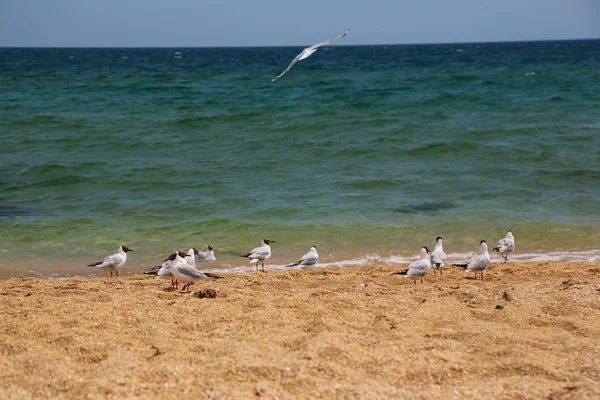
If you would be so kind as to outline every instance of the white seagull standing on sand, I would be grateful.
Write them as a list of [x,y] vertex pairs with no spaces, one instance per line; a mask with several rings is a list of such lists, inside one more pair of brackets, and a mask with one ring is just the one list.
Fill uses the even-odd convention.
[[203,252],[198,252],[197,254],[199,261],[205,262],[208,261],[216,261],[216,259],[214,253],[214,248],[213,246],[209,244],[208,246],[208,250]]
[[264,267],[264,261],[271,257],[271,252],[270,243],[274,243],[276,242],[266,238],[261,241],[261,246],[254,249],[248,253],[240,255],[238,256],[242,257],[246,257],[250,259],[250,263],[252,264],[256,263],[256,268],[258,271],[258,262],[260,261],[262,264],[262,271],[265,272]]
[[446,254],[443,250],[442,237],[438,236],[436,239],[435,249],[430,255],[432,267],[434,268],[434,273],[437,274],[437,270],[440,269],[440,275],[444,275],[441,268],[445,265],[446,258]]
[[172,274],[180,281],[186,282],[182,289],[182,291],[188,288],[192,285],[197,281],[205,279],[223,278],[220,276],[208,273],[204,273],[198,270],[193,266],[191,265],[177,252],[173,261],[170,267]]
[[309,266],[313,266],[317,264],[319,259],[316,246],[312,246],[309,251],[309,252],[304,255],[298,262],[287,265],[287,267],[292,267],[297,266],[304,267]]
[[111,274],[111,278],[113,275],[113,270],[116,274],[116,277],[119,277],[118,270],[117,268],[119,268],[123,266],[127,260],[127,252],[133,252],[133,250],[124,245],[121,245],[117,253],[109,256],[105,257],[103,261],[92,263],[86,266],[91,267],[101,268],[105,270],[109,270]]
[[334,41],[342,38],[349,33],[350,29],[346,29],[348,30],[341,35],[315,44],[302,50],[302,52],[296,56],[286,69],[278,76],[271,81],[274,82],[281,77],[292,68],[295,63],[299,61],[307,58],[317,51],[318,47],[325,45]]
[[487,244],[485,240],[481,240],[479,248],[477,254],[474,255],[469,263],[455,264],[451,264],[454,266],[460,267],[465,269],[465,271],[473,271],[475,274],[475,278],[477,278],[477,272],[481,273],[482,281],[484,278],[484,272],[488,267],[490,263],[490,256],[489,256]]
[[431,262],[428,248],[424,246],[420,251],[419,259],[409,264],[408,268],[403,271],[394,274],[412,278],[414,280],[414,284],[416,284],[416,280],[420,278],[422,284],[423,282],[423,277],[429,273],[431,266]]
[[[175,258],[176,254],[175,252],[172,252],[167,259],[165,259],[161,266],[152,267],[147,271],[143,273],[146,274],[152,275],[158,279],[171,279],[172,287],[178,288],[178,282],[175,277],[172,273],[170,268]],[[183,258],[188,255],[180,250],[179,255]]]
[[499,253],[504,259],[507,263],[508,254],[513,252],[515,247],[515,240],[512,232],[508,231],[505,238],[499,239],[497,246],[494,250]]

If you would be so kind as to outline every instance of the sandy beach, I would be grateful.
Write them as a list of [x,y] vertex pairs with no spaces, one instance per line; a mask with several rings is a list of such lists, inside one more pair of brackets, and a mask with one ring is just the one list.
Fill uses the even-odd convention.
[[195,285],[191,293],[183,294],[169,288],[169,283],[144,276],[58,280],[27,278],[0,281],[0,399],[51,398],[308,398],[413,398],[418,399],[477,398],[521,399],[526,398],[571,399],[600,398],[600,263],[512,263],[492,265],[485,281],[471,279],[457,268],[447,267],[443,277],[428,275],[424,284],[414,285],[412,280],[390,274],[403,268],[381,266],[225,274],[224,278]]

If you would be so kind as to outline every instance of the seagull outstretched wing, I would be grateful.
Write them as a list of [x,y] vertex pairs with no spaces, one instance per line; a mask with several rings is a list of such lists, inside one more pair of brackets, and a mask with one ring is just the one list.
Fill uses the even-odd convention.
[[272,79],[272,82],[274,82],[280,78],[292,68],[294,64],[300,60],[304,59],[308,57],[317,50],[318,47],[325,45],[334,41],[342,38],[349,33],[350,29],[343,33],[343,34],[333,38],[314,44],[311,46],[304,49],[301,53],[297,55],[283,72],[275,78]]
[[343,34],[333,38],[320,42],[316,43],[309,47],[311,49],[316,49],[319,47],[332,42],[340,39],[347,35],[349,33],[350,29],[347,29]]

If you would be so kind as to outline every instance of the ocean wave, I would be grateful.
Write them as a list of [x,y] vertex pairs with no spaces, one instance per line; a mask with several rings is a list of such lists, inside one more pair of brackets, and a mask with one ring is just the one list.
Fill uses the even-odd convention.
[[[412,257],[401,255],[381,256],[377,254],[368,254],[362,257],[344,260],[321,262],[315,266],[310,268],[294,267],[288,267],[289,264],[265,264],[265,269],[272,271],[283,271],[297,269],[342,268],[357,268],[369,265],[383,265],[387,266],[402,265],[406,265],[418,259],[417,255]],[[566,251],[562,252],[558,251],[546,253],[528,253],[511,255],[507,263],[560,262],[583,262],[594,263],[600,261],[600,250],[589,250],[587,251]],[[225,264],[216,268],[202,269],[209,272],[222,273],[251,272],[256,270],[256,267],[252,265],[233,265]],[[474,254],[472,251],[467,253],[451,253],[447,255],[447,266],[453,262],[464,262],[469,260]],[[491,264],[502,264],[504,261],[501,256],[495,254],[491,254]]]

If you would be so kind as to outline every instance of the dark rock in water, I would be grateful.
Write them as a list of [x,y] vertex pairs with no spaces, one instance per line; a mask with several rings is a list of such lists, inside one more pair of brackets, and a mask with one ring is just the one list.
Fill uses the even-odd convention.
[[30,215],[34,214],[33,210],[26,208],[19,207],[15,206],[5,205],[0,205],[0,217],[4,217],[23,216]]
[[410,213],[414,214],[419,213],[433,213],[447,210],[455,208],[454,204],[450,202],[423,202],[425,203],[407,205],[396,208],[395,211],[405,213]]

